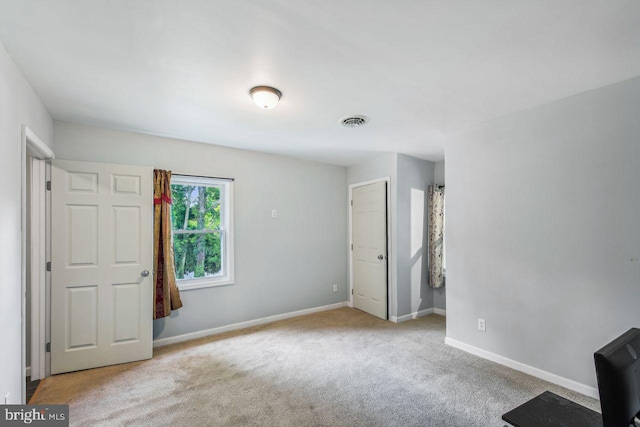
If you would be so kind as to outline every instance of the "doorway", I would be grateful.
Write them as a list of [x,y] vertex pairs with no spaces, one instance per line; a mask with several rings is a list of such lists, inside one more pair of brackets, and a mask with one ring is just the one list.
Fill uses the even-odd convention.
[[[54,158],[54,154],[49,148],[28,126],[24,125],[22,131],[22,178],[21,182],[22,204],[22,245],[21,287],[23,296],[22,309],[22,356],[23,378],[30,377],[33,381],[46,377],[46,357],[47,323],[46,293],[48,277],[46,269],[46,261],[48,253],[48,199],[46,184],[47,162]],[[22,381],[22,401],[26,404],[26,381]]]

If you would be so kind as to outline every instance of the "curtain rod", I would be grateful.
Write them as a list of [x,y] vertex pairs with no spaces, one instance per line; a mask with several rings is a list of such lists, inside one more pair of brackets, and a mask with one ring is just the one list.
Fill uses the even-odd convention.
[[235,181],[235,178],[222,177],[210,176],[196,175],[180,173],[176,172],[172,172],[172,175],[176,175],[183,176],[199,178],[204,178],[217,179],[224,180]]

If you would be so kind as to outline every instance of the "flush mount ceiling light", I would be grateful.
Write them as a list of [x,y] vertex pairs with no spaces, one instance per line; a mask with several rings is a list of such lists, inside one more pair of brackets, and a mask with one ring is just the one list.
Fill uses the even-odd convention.
[[282,94],[279,90],[272,87],[266,86],[257,86],[252,88],[249,92],[255,103],[261,108],[265,109],[269,109],[275,107],[279,101],[282,96]]

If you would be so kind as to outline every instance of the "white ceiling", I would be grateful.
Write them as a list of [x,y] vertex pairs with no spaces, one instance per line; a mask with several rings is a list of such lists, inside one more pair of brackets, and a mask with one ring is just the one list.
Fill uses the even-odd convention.
[[[640,75],[640,0],[261,0],[88,0],[0,0],[0,39],[55,119],[180,138],[346,165],[357,163],[383,152],[395,151],[430,160],[443,159],[443,135],[487,120]],[[250,87],[269,84],[283,91],[283,101],[273,110],[260,110],[247,95]],[[365,127],[354,129],[340,127],[337,120],[351,114],[367,115],[371,121]]]

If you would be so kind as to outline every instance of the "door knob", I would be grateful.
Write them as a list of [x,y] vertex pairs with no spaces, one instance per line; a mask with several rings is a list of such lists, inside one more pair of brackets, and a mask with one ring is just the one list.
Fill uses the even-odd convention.
[[378,259],[381,260],[385,259],[383,258],[385,257],[381,254],[382,255],[378,255]]
[[149,271],[145,270],[141,272],[141,276],[144,277],[145,277],[149,276]]

